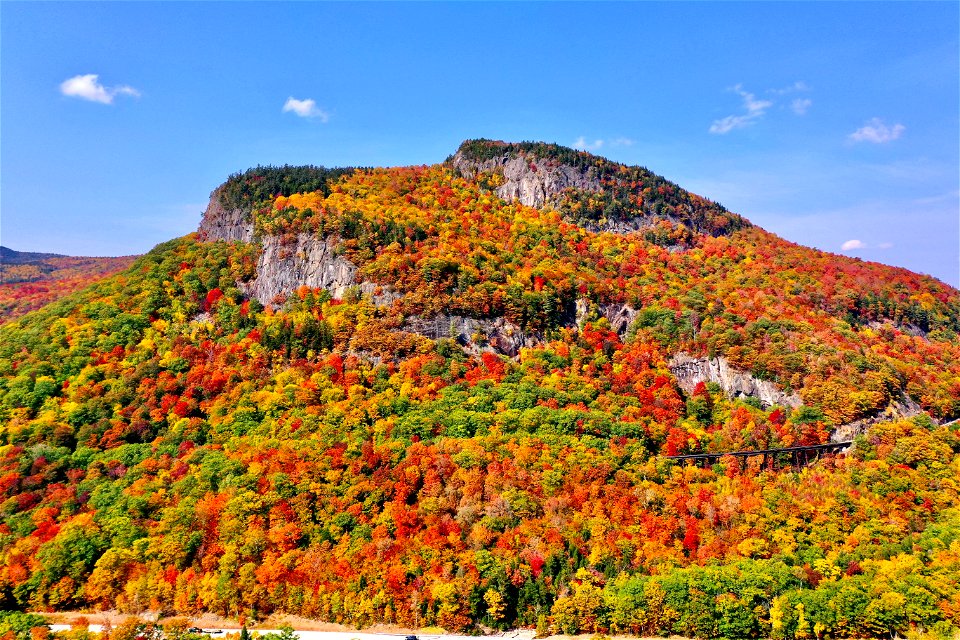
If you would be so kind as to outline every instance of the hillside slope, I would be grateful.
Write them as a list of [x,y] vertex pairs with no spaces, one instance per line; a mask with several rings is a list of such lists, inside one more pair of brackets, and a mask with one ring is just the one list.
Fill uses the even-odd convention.
[[[215,190],[198,233],[160,245],[122,272],[0,328],[0,597],[3,608],[112,608],[187,613],[207,611],[256,619],[276,610],[356,625],[383,622],[462,629],[526,625],[566,632],[674,633],[703,638],[886,636],[916,628],[949,634],[960,610],[960,433],[942,422],[960,416],[960,292],[926,276],[804,249],[649,172],[553,145],[468,141],[443,165],[383,169],[263,168],[235,175]],[[852,455],[827,458],[804,470],[765,468],[727,458],[708,469],[675,466],[662,455],[824,443],[838,427],[859,435]]]
[[[749,224],[746,220],[641,168],[618,165],[586,153],[552,145],[468,141],[445,166],[362,171],[311,194],[292,194],[249,203],[246,214],[222,216],[221,190],[259,179],[256,170],[235,178],[214,195],[200,230],[209,239],[257,238],[262,247],[256,278],[240,287],[265,305],[277,304],[299,286],[323,287],[339,298],[352,285],[369,294],[390,326],[516,356],[521,347],[541,343],[550,332],[604,318],[621,337],[639,328],[647,329],[675,357],[672,368],[688,392],[700,381],[720,382],[729,392],[755,396],[766,404],[816,405],[837,425],[886,412],[914,415],[922,408],[941,420],[960,415],[960,357],[954,337],[960,328],[960,298],[956,290],[930,277],[794,245]],[[916,366],[933,356],[940,369]]]
[[114,274],[128,267],[133,261],[134,257],[73,257],[53,254],[21,252],[0,246],[0,323],[7,322],[24,314],[41,307],[82,288],[101,278]]

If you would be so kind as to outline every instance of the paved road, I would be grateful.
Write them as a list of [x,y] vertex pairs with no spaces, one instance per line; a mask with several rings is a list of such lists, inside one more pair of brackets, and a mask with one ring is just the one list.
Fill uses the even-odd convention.
[[[300,640],[403,640],[407,634],[384,634],[361,632],[294,631]],[[477,640],[477,636],[471,636],[440,634],[418,634],[419,640]],[[499,638],[508,638],[518,640],[532,640],[535,635],[533,631],[521,630],[498,635]],[[203,629],[212,638],[223,638],[229,633],[239,633],[239,629]],[[281,630],[265,629],[251,629],[251,634],[279,634]],[[71,625],[56,624],[49,626],[53,632],[71,630]],[[90,624],[88,630],[92,632],[103,632],[103,625],[95,624]]]

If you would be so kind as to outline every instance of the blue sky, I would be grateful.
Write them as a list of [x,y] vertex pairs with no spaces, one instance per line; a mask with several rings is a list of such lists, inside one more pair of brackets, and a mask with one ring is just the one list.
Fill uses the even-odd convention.
[[546,140],[581,147],[629,164],[641,164],[789,239],[825,250],[909,268],[960,284],[960,46],[960,4],[955,2],[889,3],[290,3],[1,3],[0,10],[0,242],[13,248],[90,255],[134,254],[195,229],[211,190],[229,174],[258,164],[389,165],[441,162],[464,139]]

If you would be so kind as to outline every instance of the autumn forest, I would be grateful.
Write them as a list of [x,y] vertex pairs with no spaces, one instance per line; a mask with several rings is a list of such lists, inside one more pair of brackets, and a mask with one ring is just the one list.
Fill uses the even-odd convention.
[[[960,630],[960,426],[960,296],[960,292],[934,278],[795,245],[641,167],[629,167],[557,145],[473,140],[437,165],[391,168],[258,167],[232,176],[215,190],[200,232],[166,242],[132,261],[78,265],[58,257],[65,275],[4,268],[0,307],[0,610],[100,610],[188,615],[210,612],[251,622],[278,611],[361,627],[382,623],[470,632],[528,626],[543,635],[584,633],[731,638],[954,637]],[[707,466],[678,463],[667,456],[824,444],[853,438],[849,450],[804,465],[728,457]],[[728,389],[727,378],[681,380],[679,361],[722,365],[750,389],[776,389],[777,398]],[[267,248],[296,270],[266,265]],[[353,280],[321,287],[335,270]],[[35,288],[10,288],[17,272]]]

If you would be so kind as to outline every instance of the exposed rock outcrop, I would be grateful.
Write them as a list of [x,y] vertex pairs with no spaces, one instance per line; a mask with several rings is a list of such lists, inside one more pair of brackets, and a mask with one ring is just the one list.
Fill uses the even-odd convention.
[[241,285],[243,292],[266,305],[271,304],[276,297],[288,294],[301,286],[327,289],[334,298],[342,298],[350,287],[357,286],[362,294],[369,294],[376,305],[388,305],[401,296],[391,290],[369,282],[357,282],[357,266],[335,252],[336,242],[334,238],[319,238],[311,234],[300,233],[292,243],[286,242],[280,236],[268,236],[262,239],[262,249],[257,266],[257,278]]
[[784,392],[772,382],[758,379],[748,373],[732,367],[725,357],[712,358],[696,358],[682,352],[675,355],[667,365],[676,378],[681,389],[688,394],[692,393],[699,382],[714,382],[720,386],[729,397],[756,397],[766,406],[776,405],[794,407],[800,406],[803,402],[798,395]]
[[478,319],[446,314],[440,314],[432,318],[423,318],[415,315],[407,318],[402,325],[401,330],[419,334],[434,340],[445,338],[452,339],[474,351],[490,350],[512,357],[517,356],[522,348],[534,346],[542,342],[542,337],[536,334],[526,333],[518,326],[502,318],[490,319]]
[[628,305],[615,303],[599,304],[599,311],[610,323],[612,330],[621,335],[625,335],[638,314],[637,310]]
[[[474,352],[493,351],[512,357],[518,356],[520,349],[542,345],[545,339],[539,332],[526,332],[520,327],[503,318],[479,319],[447,314],[440,314],[430,319],[412,315],[404,320],[401,330],[419,334],[432,339],[450,338]],[[628,305],[616,303],[598,304],[593,311],[608,319],[612,330],[624,335],[638,312]],[[591,313],[590,303],[584,299],[578,299],[575,308],[575,317],[569,318],[568,322],[574,322],[580,327]]]
[[585,321],[595,313],[609,321],[611,329],[620,335],[625,335],[638,314],[637,310],[626,304],[620,303],[601,303],[594,306],[586,299],[580,298],[575,302],[576,325],[582,326]]
[[888,320],[881,321],[869,321],[868,326],[872,329],[880,331],[891,327],[896,330],[909,335],[917,337],[927,338],[928,332],[922,328],[906,320],[896,321]]
[[[536,208],[559,205],[566,189],[585,191],[598,192],[604,188],[595,167],[577,167],[523,153],[508,153],[489,159],[477,160],[459,151],[452,157],[452,165],[465,179],[473,180],[484,174],[498,174],[504,182],[494,189],[498,197],[508,201],[518,201],[524,205]],[[678,216],[666,213],[638,212],[625,219],[574,220],[588,231],[627,234],[654,227],[660,220],[674,223],[682,222]]]
[[590,315],[590,302],[583,298],[578,298],[575,303],[575,321],[578,327],[582,327]]
[[252,242],[254,233],[254,225],[252,215],[249,211],[237,208],[233,209],[225,208],[220,201],[219,192],[215,190],[211,195],[209,203],[203,214],[198,231],[201,240],[212,241],[218,240]]
[[[300,233],[293,242],[280,236],[268,236],[258,239],[262,249],[257,263],[257,275],[252,281],[237,284],[245,295],[256,299],[264,305],[272,305],[275,299],[288,295],[301,286],[327,289],[334,298],[342,298],[350,287],[357,287],[361,295],[368,295],[376,305],[387,306],[402,296],[390,288],[379,286],[374,283],[357,281],[357,265],[335,253],[336,241],[333,237],[320,238],[308,233]],[[254,241],[254,225],[252,213],[243,209],[223,207],[218,189],[212,193],[198,229],[199,238],[204,241]]]
[[841,442],[853,440],[856,436],[864,433],[873,425],[882,422],[903,419],[908,419],[924,413],[923,409],[909,396],[905,395],[893,402],[875,416],[840,425],[832,432],[830,437],[832,442]]
[[506,154],[479,162],[458,151],[454,156],[452,162],[455,169],[468,180],[474,179],[479,175],[487,172],[501,174],[505,182],[495,189],[498,196],[509,201],[518,201],[527,206],[540,208],[550,203],[567,188],[595,191],[601,190],[601,184],[594,168],[584,170],[550,161],[524,155]]

